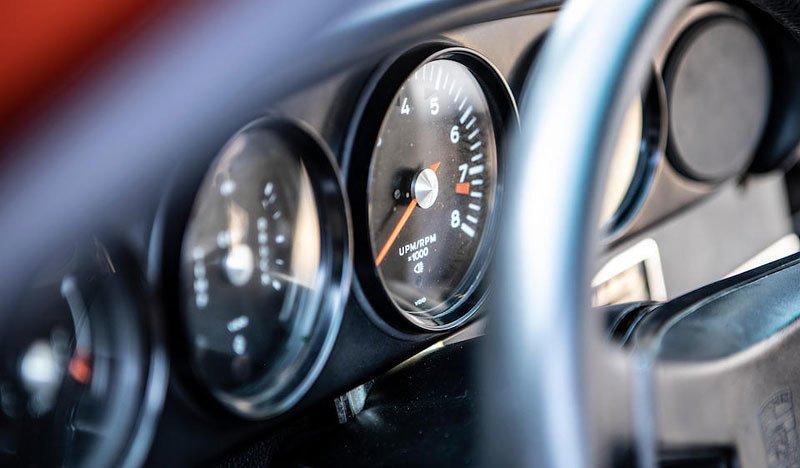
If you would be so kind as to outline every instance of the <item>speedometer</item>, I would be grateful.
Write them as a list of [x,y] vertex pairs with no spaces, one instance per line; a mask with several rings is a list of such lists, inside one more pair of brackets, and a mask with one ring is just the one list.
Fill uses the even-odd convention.
[[331,174],[330,159],[315,137],[300,127],[277,118],[263,118],[247,126],[229,141],[208,171],[197,192],[182,242],[180,279],[182,308],[195,374],[219,401],[236,413],[249,418],[264,418],[280,413],[296,402],[314,381],[331,348],[341,318],[341,292],[347,249],[343,202],[337,181]]
[[395,308],[412,323],[427,329],[446,329],[460,324],[474,312],[475,296],[489,263],[491,241],[498,195],[498,142],[504,114],[491,90],[490,81],[500,89],[507,89],[493,68],[475,54],[462,49],[447,49],[429,57],[404,77],[389,101],[384,103],[382,119],[373,140],[366,189],[368,235],[372,265],[381,286]]

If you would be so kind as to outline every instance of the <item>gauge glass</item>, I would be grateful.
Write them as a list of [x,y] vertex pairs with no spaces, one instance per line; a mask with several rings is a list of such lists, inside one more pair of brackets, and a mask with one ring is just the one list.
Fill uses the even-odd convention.
[[610,225],[614,217],[623,207],[625,200],[633,185],[639,162],[643,136],[643,108],[641,98],[637,95],[631,103],[626,111],[623,122],[616,140],[608,172],[604,195],[602,199],[600,221],[601,225]]
[[214,163],[199,190],[185,235],[182,250],[182,281],[184,310],[197,370],[201,378],[220,399],[244,412],[280,393],[309,352],[309,344],[318,318],[321,283],[321,240],[319,214],[313,188],[304,163],[288,142],[274,131],[252,124],[234,137]]
[[[478,285],[488,263],[486,238],[494,210],[497,186],[497,145],[490,104],[479,81],[469,68],[458,61],[444,58],[429,61],[414,71],[400,87],[383,119],[374,148],[368,184],[368,212],[371,246],[377,272],[391,300],[409,318],[419,325],[418,317],[436,318],[444,316],[465,300]],[[445,326],[454,320],[450,318],[435,323],[432,327]]]

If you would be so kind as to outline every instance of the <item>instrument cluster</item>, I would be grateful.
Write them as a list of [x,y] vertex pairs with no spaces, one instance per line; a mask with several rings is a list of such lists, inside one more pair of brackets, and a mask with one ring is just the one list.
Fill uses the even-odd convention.
[[[31,278],[31,290],[19,297],[23,332],[0,331],[4,360],[0,365],[0,465],[28,458],[46,464],[118,465],[127,459],[132,447],[148,446],[157,434],[157,418],[170,381],[169,405],[186,409],[183,426],[219,424],[218,432],[195,437],[210,441],[220,433],[241,431],[243,419],[259,430],[292,410],[304,409],[342,393],[489,314],[492,260],[497,230],[502,227],[504,160],[515,156],[507,142],[524,127],[515,111],[525,77],[515,74],[515,66],[526,72],[555,13],[540,13],[531,18],[512,18],[483,26],[500,36],[505,24],[531,35],[508,60],[504,44],[481,48],[482,34],[461,31],[407,48],[344,81],[354,98],[336,114],[304,118],[308,105],[273,105],[188,167],[178,167],[148,228],[146,254],[138,257],[96,238],[68,249],[56,262],[43,262],[43,275]],[[608,248],[707,195],[727,181],[744,176],[751,167],[775,168],[754,155],[780,152],[763,141],[774,128],[776,89],[770,85],[775,64],[755,23],[737,9],[713,2],[692,8],[653,62],[653,71],[610,139],[613,149],[607,186],[597,202],[600,237]],[[39,453],[28,442],[46,434],[53,450]],[[703,135],[714,133],[714,140],[730,141],[731,148],[705,148]]]
[[318,376],[331,352],[340,327],[351,276],[366,298],[362,306],[371,310],[373,320],[411,335],[431,335],[461,326],[477,315],[487,295],[486,277],[501,194],[502,140],[517,124],[516,108],[509,85],[485,57],[474,51],[443,43],[422,45],[386,63],[384,69],[377,72],[354,117],[344,157],[349,169],[342,171],[323,140],[308,125],[277,113],[249,123],[226,143],[191,190],[182,178],[179,189],[194,196],[190,205],[177,191],[166,198],[174,230],[182,237],[180,249],[165,248],[163,277],[177,277],[177,293],[170,302],[180,310],[181,353],[192,359],[183,369],[186,379],[233,413],[252,420],[277,416],[298,402]]

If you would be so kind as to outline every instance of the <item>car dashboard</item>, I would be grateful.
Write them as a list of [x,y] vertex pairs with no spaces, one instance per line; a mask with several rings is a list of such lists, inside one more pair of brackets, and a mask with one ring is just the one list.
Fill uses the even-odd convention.
[[[202,138],[204,151],[175,158],[127,211],[43,251],[7,304],[14,326],[0,326],[0,465],[52,466],[173,465],[258,466],[270,465],[339,466],[476,463],[479,395],[490,390],[476,385],[473,351],[493,325],[493,260],[504,218],[506,162],[514,157],[513,138],[521,129],[518,109],[526,100],[525,83],[559,10],[558,4],[533,2],[495,17],[416,37],[368,59],[320,73],[319,78],[292,86],[278,99],[254,103],[249,118],[228,120],[220,137]],[[652,60],[652,70],[617,130],[605,188],[595,202],[600,213],[592,301],[598,315],[614,304],[667,301],[706,284],[800,251],[794,217],[800,206],[797,175],[798,135],[789,128],[799,115],[795,40],[763,13],[745,3],[699,2],[685,11]]]

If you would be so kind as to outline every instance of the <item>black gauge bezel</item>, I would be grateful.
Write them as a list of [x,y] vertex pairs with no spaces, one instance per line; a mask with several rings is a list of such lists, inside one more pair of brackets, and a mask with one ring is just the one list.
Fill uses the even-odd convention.
[[602,227],[607,239],[613,239],[619,236],[635,218],[644,204],[655,179],[656,169],[664,158],[668,129],[668,118],[666,106],[666,95],[663,81],[654,68],[649,82],[640,96],[642,103],[642,134],[634,176],[629,185],[625,195],[613,215]]
[[169,372],[169,362],[164,341],[164,327],[161,310],[146,282],[144,271],[131,250],[118,241],[110,240],[103,244],[114,267],[114,290],[108,290],[109,300],[113,303],[121,303],[125,300],[130,301],[128,305],[137,316],[131,318],[140,328],[143,351],[139,364],[141,381],[137,384],[139,401],[133,429],[127,433],[115,428],[125,440],[124,449],[116,463],[120,466],[138,466],[144,463],[146,455],[155,437],[158,422],[166,397]]
[[[422,44],[394,57],[380,66],[369,82],[356,110],[345,144],[343,167],[351,202],[354,229],[355,273],[354,290],[361,300],[363,308],[380,327],[396,336],[413,339],[415,331],[440,332],[461,326],[474,317],[486,299],[490,284],[486,274],[493,255],[497,221],[503,200],[504,160],[509,131],[518,129],[518,114],[513,94],[505,78],[489,60],[475,51],[452,43],[443,41]],[[485,222],[480,246],[467,274],[472,280],[460,283],[458,294],[465,294],[461,299],[441,310],[435,310],[433,315],[407,312],[398,307],[389,294],[374,263],[368,219],[368,188],[374,148],[387,110],[399,89],[415,69],[429,62],[441,59],[452,60],[465,66],[477,81],[487,100],[497,143],[497,178],[492,212]]]
[[[288,411],[302,399],[317,379],[330,355],[341,325],[350,284],[352,264],[349,211],[343,185],[337,173],[335,160],[324,141],[304,122],[275,113],[268,113],[245,124],[211,154],[206,155],[205,164],[187,164],[187,171],[177,170],[169,194],[162,201],[151,238],[149,281],[163,286],[162,294],[170,325],[170,334],[175,335],[173,351],[177,357],[175,366],[188,401],[196,401],[195,410],[206,413],[209,401],[224,414],[232,415],[236,418],[256,421],[274,418]],[[301,158],[310,180],[317,206],[321,245],[318,277],[319,295],[316,325],[303,358],[293,360],[289,378],[279,383],[262,382],[254,391],[240,394],[217,391],[206,384],[195,360],[190,333],[185,323],[185,311],[180,285],[182,244],[199,188],[224,147],[240,133],[259,127],[273,133],[285,142],[295,155]]]

